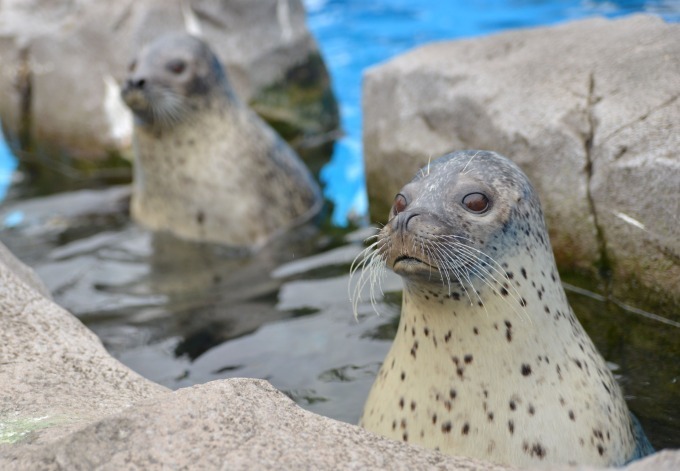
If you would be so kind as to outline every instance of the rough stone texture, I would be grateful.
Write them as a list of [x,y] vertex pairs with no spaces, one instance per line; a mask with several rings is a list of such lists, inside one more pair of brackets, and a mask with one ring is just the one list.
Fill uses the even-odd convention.
[[23,438],[38,444],[53,441],[95,419],[120,410],[141,399],[165,393],[167,389],[143,378],[122,365],[108,354],[97,337],[70,314],[53,303],[34,287],[44,290],[22,265],[0,244],[0,445]]
[[[95,336],[77,320],[26,284],[7,267],[18,263],[0,244],[0,469],[24,470],[89,469],[391,469],[505,470],[509,468],[459,457],[452,457],[374,435],[358,427],[323,417],[303,410],[265,381],[250,379],[221,380],[172,392],[141,378],[109,356]],[[629,466],[628,471],[667,471],[679,469],[680,451],[665,451]],[[554,467],[553,469],[592,469]]]
[[42,281],[32,269],[18,260],[4,245],[0,244],[0,266],[3,265],[6,270],[14,274],[14,276],[26,285],[36,291],[41,295],[47,298],[51,298],[49,291]]
[[53,155],[62,152],[76,158],[101,159],[112,153],[128,153],[131,130],[131,116],[119,98],[115,84],[124,78],[130,61],[141,45],[166,32],[189,29],[194,34],[197,30],[209,42],[225,65],[237,94],[245,101],[256,101],[263,115],[268,115],[281,127],[297,129],[312,126],[307,132],[323,132],[338,127],[337,109],[330,87],[328,75],[314,40],[305,26],[305,13],[300,0],[186,0],[153,0],[112,2],[81,0],[13,0],[0,3],[0,61],[3,65],[0,75],[0,116],[13,148]]
[[324,418],[303,410],[264,380],[234,379],[213,382],[176,391],[173,395],[141,402],[125,412],[107,417],[51,445],[38,448],[33,446],[16,447],[5,455],[4,460],[13,469],[30,469],[38,463],[45,469],[155,469],[171,465],[176,468],[209,469],[472,469],[502,470],[506,468],[482,464],[472,460],[450,458],[435,452],[422,450],[384,439],[351,425]]
[[364,88],[364,146],[368,189],[373,220],[384,222],[396,191],[429,159],[456,149],[490,149],[512,158],[526,171],[541,196],[559,268],[602,277],[603,289],[622,299],[677,318],[676,307],[680,301],[680,242],[677,235],[680,230],[680,131],[680,24],[667,24],[657,17],[639,15],[617,20],[592,19],[549,28],[516,31],[478,39],[431,44],[401,56],[366,73]]

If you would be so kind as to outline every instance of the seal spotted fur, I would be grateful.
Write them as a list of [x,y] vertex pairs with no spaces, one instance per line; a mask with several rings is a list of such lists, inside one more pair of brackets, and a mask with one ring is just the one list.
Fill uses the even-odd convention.
[[396,337],[367,399],[360,425],[382,435],[451,453],[517,466],[563,463],[617,466],[653,451],[627,408],[619,386],[570,308],[559,278],[538,199],[528,179],[515,164],[495,152],[465,151],[446,155],[420,171],[397,195],[389,220],[371,247],[372,254],[359,263],[367,268],[357,286],[359,290],[369,279],[374,285],[384,264],[403,278],[404,286],[401,317]]
[[122,95],[135,116],[135,143],[134,180],[131,211],[135,220],[152,229],[170,232],[185,239],[215,242],[242,247],[258,247],[282,231],[308,220],[320,209],[322,200],[319,188],[308,170],[293,151],[258,117],[235,97],[217,57],[202,40],[185,34],[172,34],[158,39],[142,49],[132,64]]

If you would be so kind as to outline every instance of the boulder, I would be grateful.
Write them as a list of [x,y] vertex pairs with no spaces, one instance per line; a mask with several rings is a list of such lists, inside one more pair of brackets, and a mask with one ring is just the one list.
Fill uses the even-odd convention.
[[[121,410],[142,399],[167,393],[167,389],[143,378],[130,370],[109,355],[97,337],[72,315],[55,304],[44,295],[45,290],[41,282],[0,243],[0,455],[4,444],[25,440],[37,444],[50,442],[84,426],[96,419]],[[0,469],[11,469],[1,465]]]
[[221,0],[147,0],[136,2],[111,2],[80,0],[31,0],[3,2],[0,6],[0,60],[4,66],[0,78],[0,115],[5,133],[16,152],[29,151],[25,158],[45,155],[67,161],[74,157],[79,168],[104,165],[107,158],[122,154],[129,155],[132,123],[131,116],[119,97],[118,83],[125,77],[129,62],[141,45],[166,32],[184,30],[202,36],[214,49],[224,64],[237,94],[246,102],[250,102],[291,140],[310,134],[321,134],[338,127],[338,113],[327,72],[315,42],[306,27],[304,9],[300,0]]
[[457,149],[490,149],[512,158],[527,173],[540,194],[560,270],[596,279],[601,291],[623,301],[678,318],[675,307],[680,303],[680,242],[676,236],[680,231],[680,131],[680,88],[680,24],[668,24],[658,17],[638,15],[616,20],[590,19],[553,27],[521,30],[476,39],[436,43],[421,47],[367,71],[364,83],[364,154],[372,220],[384,222],[395,194],[428,160]]

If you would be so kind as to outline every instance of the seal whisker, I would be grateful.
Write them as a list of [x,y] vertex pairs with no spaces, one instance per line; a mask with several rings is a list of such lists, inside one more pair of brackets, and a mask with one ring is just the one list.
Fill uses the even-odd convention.
[[[460,254],[450,250],[449,248],[433,241],[438,246],[440,250],[451,258],[457,263],[444,262],[442,266],[445,268],[445,272],[448,270],[452,270],[460,280],[462,286],[465,290],[464,281],[467,281],[481,305],[485,310],[488,317],[488,312],[478,290],[474,286],[470,273],[476,274],[479,279],[486,284],[488,284],[486,280],[477,273],[474,264],[466,263],[461,263]],[[474,303],[468,293],[468,297],[471,305]],[[461,274],[463,278],[461,281]]]
[[[379,315],[377,307],[375,286],[377,284],[382,295],[382,286],[381,282],[384,274],[385,266],[385,261],[383,253],[383,247],[390,244],[383,237],[379,239],[361,251],[354,259],[350,267],[350,282],[348,285],[348,293],[353,307],[353,311],[356,319],[358,316],[358,306],[361,299],[361,293],[366,285],[369,284],[369,295],[372,306],[375,312]],[[353,289],[351,283],[358,269],[362,271]]]
[[[465,244],[457,244],[458,248],[470,254],[470,256],[479,259],[479,254],[484,258],[481,261],[490,277],[498,284],[507,290],[509,295],[522,308],[521,312],[526,315],[528,321],[531,322],[531,318],[528,314],[523,304],[524,304],[523,297],[516,287],[512,282],[507,273],[499,263],[486,253],[480,250]],[[494,275],[490,271],[495,272],[507,285],[507,287]],[[517,306],[512,306],[514,310]]]
[[525,319],[531,322],[531,318],[522,306],[521,299],[516,296],[506,289],[506,293],[523,309],[519,310],[516,305],[504,297],[500,289],[490,282],[488,278],[492,280],[497,284],[503,287],[502,283],[494,276],[492,272],[488,270],[489,265],[477,255],[472,252],[466,252],[469,247],[465,246],[461,246],[456,248],[462,251],[461,256],[471,263],[470,270],[477,274],[477,278],[481,280],[492,292],[502,298],[503,300],[512,310],[516,314],[523,320]]
[[[511,290],[510,295],[521,305],[521,301],[522,297],[505,270],[503,269],[502,265],[486,253],[469,245],[461,243],[457,241],[453,241],[457,248],[470,252],[475,252],[470,254],[478,259],[478,254],[485,258],[482,263],[485,263],[488,267],[499,275],[503,279],[507,282],[508,286]],[[450,237],[465,239],[470,240],[470,239],[462,237],[445,235],[437,237],[447,239]],[[494,280],[498,283],[502,285],[499,280],[494,277]],[[487,263],[492,261],[492,264]]]
[[466,174],[465,170],[466,170],[468,166],[477,155],[479,155],[479,150],[478,152],[474,152],[476,153],[472,155],[460,173],[462,174]]
[[[506,285],[511,288],[512,284],[508,277],[487,262],[487,260],[497,263],[495,260],[483,252],[463,244],[456,244],[455,248],[461,252],[460,255],[472,264],[472,269],[477,273],[479,278],[496,294],[502,297],[504,300],[521,319],[524,315],[528,321],[531,322],[531,318],[522,304],[522,297],[513,285],[512,291],[508,291],[503,284],[489,269],[494,270],[507,281]],[[507,291],[506,292],[522,309],[518,310],[516,306],[504,297],[500,289],[495,286],[486,279],[488,277]],[[454,248],[448,248],[450,251]],[[484,258],[480,257],[481,254]]]

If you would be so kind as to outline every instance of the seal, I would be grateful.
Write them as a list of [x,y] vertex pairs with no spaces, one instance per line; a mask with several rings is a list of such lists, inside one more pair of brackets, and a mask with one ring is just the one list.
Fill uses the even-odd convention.
[[455,454],[521,467],[560,463],[617,466],[654,451],[628,410],[619,386],[569,306],[555,264],[538,197],[526,176],[513,162],[491,151],[463,151],[445,155],[421,170],[395,197],[388,223],[379,232],[366,257],[352,269],[365,268],[356,287],[359,293],[366,283],[376,284],[385,265],[402,277],[404,286],[399,329],[366,401],[360,425],[378,434]]
[[253,112],[237,99],[217,57],[204,41],[186,34],[171,34],[159,38],[143,48],[132,62],[122,92],[122,98],[134,114],[134,159],[131,213],[136,221],[156,231],[166,231],[184,239],[213,242],[239,247],[259,247],[278,234],[311,219],[321,208],[322,200],[319,188],[311,174],[291,148]]

